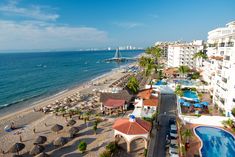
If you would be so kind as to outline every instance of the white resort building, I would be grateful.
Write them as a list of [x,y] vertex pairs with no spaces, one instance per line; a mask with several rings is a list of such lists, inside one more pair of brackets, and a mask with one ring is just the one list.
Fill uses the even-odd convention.
[[[196,68],[196,61],[197,60],[193,59],[193,55],[198,52],[198,51],[203,50],[203,41],[201,40],[197,40],[189,43],[180,43],[168,46],[168,64],[167,62],[168,67],[178,67],[184,65],[185,65],[191,68]],[[199,63],[198,65],[200,65]]]
[[226,116],[231,116],[231,109],[235,107],[235,43],[235,21],[234,21],[227,24],[226,27],[214,29],[208,33],[208,46],[207,50],[208,60],[204,64],[204,68],[203,77],[206,82],[208,82],[210,88],[210,92],[213,97],[213,103],[223,110]]

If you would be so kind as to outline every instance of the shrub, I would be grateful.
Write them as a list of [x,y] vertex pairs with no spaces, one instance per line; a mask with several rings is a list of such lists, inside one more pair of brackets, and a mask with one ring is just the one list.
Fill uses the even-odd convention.
[[235,108],[233,108],[231,112],[234,117],[235,115]]
[[118,147],[118,146],[116,142],[111,142],[106,146],[106,150],[107,150],[111,153],[113,153],[117,151]]
[[81,141],[78,146],[78,148],[83,154],[85,152],[87,147],[87,143],[83,141]]
[[147,149],[144,149],[144,156],[147,157]]
[[99,156],[100,157],[111,157],[111,152],[106,150],[102,152]]

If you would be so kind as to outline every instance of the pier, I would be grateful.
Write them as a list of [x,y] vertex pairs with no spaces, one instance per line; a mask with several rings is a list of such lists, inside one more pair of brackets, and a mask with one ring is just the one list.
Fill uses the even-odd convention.
[[114,57],[109,59],[106,59],[105,62],[113,62],[111,61],[118,62],[122,62],[131,61],[135,61],[139,58],[122,57],[122,56],[119,50],[120,49],[116,49],[116,51]]

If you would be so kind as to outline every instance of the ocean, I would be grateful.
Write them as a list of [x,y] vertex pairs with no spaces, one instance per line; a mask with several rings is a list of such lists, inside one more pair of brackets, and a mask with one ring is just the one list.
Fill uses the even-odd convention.
[[[85,82],[93,79],[112,70],[130,62],[118,64],[114,62],[107,63],[103,60],[114,57],[115,51],[77,51],[71,52],[51,52],[17,53],[1,53],[0,56],[0,116],[9,112],[13,109],[20,109],[23,105],[28,104],[28,106],[34,102],[53,95],[67,90]],[[138,55],[144,51],[142,50],[126,50],[124,51],[120,51],[123,57],[134,57]]]

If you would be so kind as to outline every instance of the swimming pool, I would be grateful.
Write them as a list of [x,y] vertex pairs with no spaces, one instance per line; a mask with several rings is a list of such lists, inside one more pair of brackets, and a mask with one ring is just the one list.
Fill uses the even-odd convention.
[[213,127],[205,126],[198,126],[200,127],[196,127],[194,130],[196,134],[200,139],[202,143],[201,152],[202,157],[234,157],[235,153],[235,138],[233,135],[226,131],[225,130]]
[[188,80],[174,80],[174,82],[179,84],[187,86],[192,86],[196,84],[192,81]]
[[168,83],[164,82],[166,81],[160,80],[156,82],[155,85],[166,85]]
[[183,93],[183,97],[185,97],[191,99],[197,99],[198,97],[196,92],[188,90],[185,90]]

